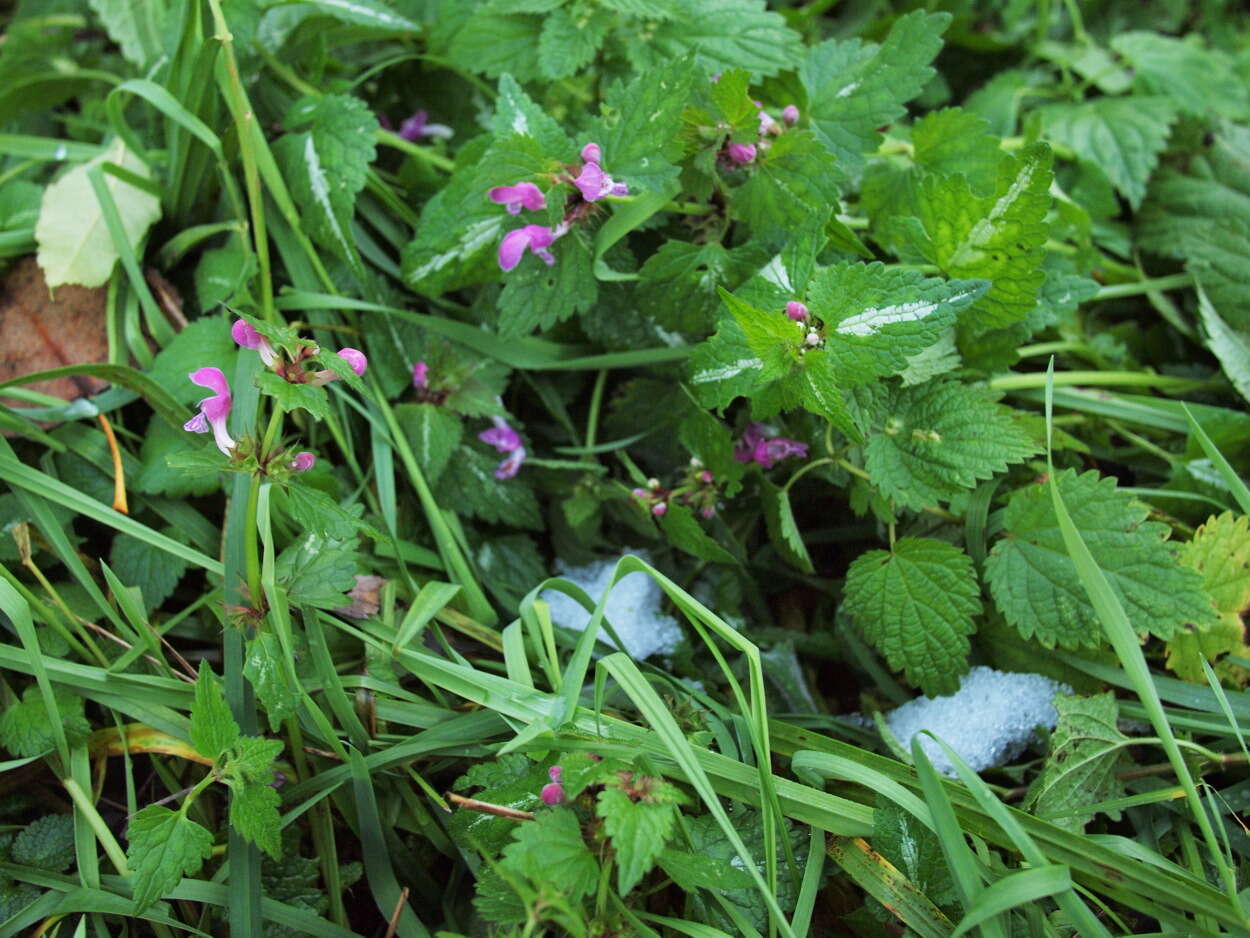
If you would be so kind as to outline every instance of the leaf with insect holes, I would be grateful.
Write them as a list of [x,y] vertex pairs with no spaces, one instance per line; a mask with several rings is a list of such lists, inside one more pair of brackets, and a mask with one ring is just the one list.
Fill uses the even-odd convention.
[[973,618],[981,612],[980,589],[971,559],[957,546],[930,538],[900,538],[890,550],[869,551],[853,561],[846,575],[843,606],[867,639],[886,658],[892,668],[903,670],[908,680],[930,696],[948,695],[958,689],[960,676],[967,671],[968,637],[975,629]]

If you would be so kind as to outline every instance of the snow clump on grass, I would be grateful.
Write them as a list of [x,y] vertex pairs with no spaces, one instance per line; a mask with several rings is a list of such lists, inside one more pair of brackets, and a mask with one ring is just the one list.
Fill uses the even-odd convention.
[[[664,597],[659,585],[646,573],[637,571],[627,575],[612,589],[605,611],[606,617],[618,634],[627,653],[637,661],[657,655],[672,655],[684,635],[675,618],[659,611]],[[619,557],[574,568],[562,569],[559,575],[582,588],[593,601],[598,601],[607,589]],[[577,631],[585,631],[591,615],[575,600],[558,591],[547,589],[539,597],[549,604],[553,623]],[[617,647],[601,627],[599,638],[608,644]]]
[[[913,736],[925,729],[944,740],[976,772],[1009,762],[1026,749],[1037,726],[1053,729],[1057,721],[1057,712],[1052,702],[1057,693],[1071,694],[1071,688],[1037,674],[1009,673],[978,665],[963,677],[960,688],[955,694],[937,698],[919,697],[899,707],[888,716],[887,723],[891,731],[909,752]],[[937,770],[949,776],[955,776],[955,769],[939,746],[930,737],[921,737],[921,744]]]

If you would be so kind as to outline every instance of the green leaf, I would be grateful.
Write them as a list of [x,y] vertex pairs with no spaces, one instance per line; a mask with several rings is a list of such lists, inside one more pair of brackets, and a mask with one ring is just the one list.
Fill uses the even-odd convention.
[[263,371],[257,377],[256,382],[262,393],[268,395],[287,414],[303,408],[312,419],[324,421],[330,414],[328,397],[325,389],[308,383],[292,383],[273,371]]
[[529,15],[505,16],[474,11],[451,40],[447,55],[453,63],[468,70],[494,77],[509,73],[521,82],[535,81],[541,77],[539,49],[542,35],[543,17]]
[[[119,256],[88,175],[91,170],[110,162],[144,179],[152,179],[149,169],[139,157],[129,151],[119,137],[104,153],[69,170],[45,189],[35,235],[38,245],[38,261],[50,289],[65,283],[91,287],[100,286],[107,281]],[[106,171],[103,175],[104,184],[116,205],[126,238],[132,248],[136,248],[150,227],[162,215],[159,198],[122,180]]]
[[777,487],[766,479],[762,479],[760,491],[761,505],[771,543],[785,561],[804,573],[813,574],[812,562],[793,515],[788,490]]
[[287,511],[301,531],[310,532],[335,540],[345,540],[361,532],[379,536],[375,529],[359,517],[363,507],[356,503],[345,508],[319,489],[297,480],[292,480],[285,490]]
[[690,384],[703,406],[722,410],[740,396],[749,397],[770,380],[764,376],[764,364],[748,343],[742,328],[732,316],[720,320],[718,331],[708,340],[695,347],[690,358]]
[[[1099,478],[1093,471],[1078,475],[1071,469],[1062,471],[1054,478],[1066,507],[1098,565],[1138,631],[1169,639],[1190,624],[1202,629],[1214,624],[1215,610],[1197,572],[1181,565],[1166,540],[1171,530],[1164,523],[1147,521],[1148,506],[1117,490],[1114,478]],[[1004,516],[1005,537],[994,546],[984,571],[996,604],[1008,622],[1027,638],[1035,638],[1047,647],[1095,647],[1105,640],[1099,623],[1064,545],[1049,492],[1044,484],[1035,484],[1014,493]]]
[[601,10],[581,11],[575,16],[567,7],[561,7],[545,17],[539,43],[539,66],[544,78],[554,81],[573,75],[593,61],[613,21],[611,14]]
[[213,835],[202,826],[188,819],[182,811],[176,812],[162,806],[149,805],[136,813],[129,823],[127,860],[131,871],[131,883],[136,913],[141,912],[160,898],[172,892],[184,876],[190,876],[198,872],[204,859],[212,855]]
[[670,543],[677,548],[703,560],[719,563],[736,563],[735,558],[705,532],[691,509],[687,506],[670,501],[667,511],[660,519],[660,526]]
[[245,783],[270,784],[273,780],[274,762],[284,746],[282,741],[254,736],[239,736],[231,746],[223,771],[223,777],[235,779]]
[[542,521],[538,503],[533,493],[520,477],[501,481],[493,477],[499,458],[474,447],[462,446],[459,450],[453,471],[445,472],[440,480],[435,494],[439,504],[460,514],[470,515],[488,523],[500,523],[531,530],[541,529]]
[[[1050,738],[1050,749],[1041,772],[1030,787],[1024,803],[1031,812],[1044,819],[1051,815],[1065,815],[1051,819],[1053,824],[1069,830],[1081,831],[1094,813],[1071,813],[1075,809],[1120,797],[1125,794],[1124,785],[1116,778],[1116,771],[1124,764],[1126,736],[1116,727],[1120,709],[1111,691],[1094,696],[1057,695],[1054,701],[1059,720]],[[1120,819],[1117,811],[1109,813],[1113,820]]]
[[937,835],[897,803],[882,795],[878,795],[873,814],[873,830],[871,842],[874,849],[906,876],[911,883],[937,906],[946,906],[956,901],[958,894]]
[[981,612],[980,589],[971,559],[957,546],[929,538],[900,538],[891,551],[874,550],[860,556],[849,566],[845,583],[843,606],[867,639],[886,658],[892,668],[903,671],[909,681],[930,697],[952,694],[959,686],[959,677],[967,671],[968,637],[975,629],[973,618]]
[[663,190],[677,174],[676,161],[682,152],[678,138],[681,127],[680,117],[697,79],[697,73],[693,61],[683,57],[642,72],[628,82],[614,81],[604,93],[601,116],[595,121],[590,138],[601,144],[604,167],[616,179],[626,181],[633,190]]
[[[172,594],[188,567],[187,560],[172,555],[136,537],[120,534],[114,538],[110,553],[109,565],[123,584],[141,589],[145,610],[150,613],[161,605]],[[164,533],[177,539],[178,532],[165,528]]]
[[810,49],[799,69],[799,78],[807,94],[809,118],[820,141],[847,167],[862,166],[864,154],[874,151],[882,138],[877,129],[905,115],[904,103],[917,96],[935,72],[929,65],[942,46],[941,36],[950,21],[949,13],[928,14],[916,10],[895,20],[881,46],[856,39],[827,41]]
[[690,852],[667,847],[657,856],[657,863],[676,884],[688,894],[700,888],[719,890],[751,890],[753,883],[749,873],[733,865],[731,861],[723,857]]
[[[31,685],[24,690],[20,702],[8,706],[0,717],[0,744],[15,756],[24,757],[43,755],[53,749],[55,741],[48,719],[48,713],[37,685]],[[69,745],[73,747],[84,741],[92,730],[85,717],[83,699],[58,687],[53,687],[53,695]]]
[[11,862],[55,873],[65,872],[73,863],[75,857],[74,836],[74,817],[69,814],[51,814],[39,818],[29,824],[18,833],[11,847]]
[[1038,111],[1046,137],[1070,148],[1082,158],[1098,166],[1135,209],[1139,207],[1146,193],[1146,185],[1167,142],[1171,126],[1176,117],[1176,107],[1164,97],[1133,97],[1127,98],[1100,98],[1085,102],[1050,105]]
[[761,261],[758,249],[750,244],[727,250],[719,243],[695,244],[677,240],[667,240],[650,256],[639,271],[640,282],[636,295],[640,309],[666,328],[686,332],[705,332],[711,327],[720,304],[717,288],[735,289]]
[[516,826],[513,842],[504,847],[501,865],[508,872],[526,877],[536,883],[546,885],[571,899],[579,899],[594,892],[599,876],[599,865],[584,842],[577,815],[568,807],[537,812],[534,821]]
[[430,483],[435,483],[441,475],[459,444],[463,433],[463,426],[459,416],[445,407],[429,403],[408,403],[395,406],[394,411],[397,420]]
[[755,162],[744,168],[749,178],[733,195],[733,208],[752,228],[756,234],[769,235],[785,233],[802,225],[812,213],[838,203],[839,187],[844,175],[810,131],[791,129],[773,141],[767,150],[761,148]]
[[189,373],[203,366],[214,366],[222,369],[228,379],[234,374],[239,347],[232,340],[230,325],[223,316],[201,316],[183,329],[159,352],[147,373],[149,377],[167,390],[179,403],[192,404],[209,395],[208,390],[191,382],[188,378]]
[[271,629],[259,632],[246,643],[243,673],[253,688],[266,714],[271,730],[277,731],[285,719],[297,714],[301,699],[300,688],[292,684],[286,657],[277,635]]
[[[193,435],[162,420],[152,420],[144,434],[140,455],[142,465],[138,473],[129,481],[134,490],[147,494],[164,495],[173,498],[206,495],[218,488],[221,482],[214,472],[192,472],[170,466],[169,459],[200,452],[201,447]],[[110,563],[116,568],[115,559]]]
[[378,128],[377,118],[364,102],[348,95],[328,94],[315,99],[306,99],[295,106],[291,123],[310,124],[308,131],[288,134],[274,144],[273,151],[296,204],[301,206],[309,234],[319,243],[356,268],[361,266],[352,227],[352,218],[357,195],[364,186],[368,169],[375,157],[374,134]]
[[1205,291],[1198,288],[1198,308],[1207,347],[1220,363],[1225,375],[1233,386],[1246,400],[1250,400],[1250,335],[1235,330],[1228,325],[1211,303]]
[[162,2],[136,4],[123,0],[88,0],[88,4],[104,25],[111,39],[120,47],[123,57],[132,64],[141,68],[149,64],[162,52],[163,40],[167,34],[169,14],[166,4]]
[[202,659],[195,688],[195,699],[191,711],[191,742],[200,755],[215,761],[229,749],[239,738],[240,732],[211,667]]
[[228,779],[227,783],[232,791],[229,807],[229,820],[231,827],[246,840],[254,844],[275,859],[279,859],[282,853],[281,834],[281,818],[278,809],[281,799],[277,790],[272,787],[271,782],[245,782],[236,778]]
[[736,460],[733,453],[734,443],[728,427],[709,412],[697,406],[687,398],[688,410],[682,417],[677,432],[679,442],[712,474],[716,483],[722,487],[726,496],[731,497],[738,491],[745,471],[744,464]]
[[1186,175],[1165,167],[1157,172],[1138,218],[1138,241],[1144,249],[1185,260],[1187,269],[1199,277],[1212,305],[1235,330],[1250,331],[1250,274],[1243,259],[1250,253],[1250,128],[1224,124],[1204,153],[1190,158]]
[[1185,112],[1204,120],[1212,113],[1235,119],[1244,119],[1250,111],[1250,92],[1225,55],[1202,48],[1202,38],[1196,34],[1180,39],[1145,31],[1121,32],[1111,40],[1111,47],[1132,65],[1135,83],[1146,93],[1169,96]]
[[709,74],[739,67],[757,75],[773,75],[792,66],[793,59],[800,47],[800,38],[778,13],[767,10],[764,0],[675,0],[674,7],[679,11],[674,18],[656,25],[643,21],[633,25],[634,35],[622,28],[621,38],[626,44],[626,52],[636,70],[642,73],[693,53],[702,72]]
[[916,386],[890,389],[884,397],[865,449],[865,464],[877,489],[901,507],[917,509],[947,501],[966,490],[1036,453],[1037,448],[1025,431],[1014,421],[1009,410],[982,391],[953,380],[935,380]]
[[420,33],[422,28],[420,24],[399,14],[390,6],[380,0],[303,0],[320,12],[343,22],[387,31]]
[[964,176],[927,175],[919,182],[917,203],[919,231],[915,248],[950,277],[991,280],[989,291],[961,317],[961,331],[973,336],[1023,320],[1033,307],[1044,276],[1041,266],[1048,232],[1045,217],[1050,205],[1051,154],[1047,145],[1027,146],[1016,160],[1005,156],[1000,162],[994,193],[980,196]]
[[611,842],[617,867],[617,890],[622,897],[628,894],[650,870],[673,833],[677,811],[673,804],[631,800],[629,795],[618,787],[605,787],[598,795],[596,812],[603,821],[605,830]]
[[536,329],[546,330],[577,313],[584,313],[594,305],[598,296],[597,282],[593,274],[591,253],[578,234],[574,233],[564,237],[551,246],[550,250],[555,258],[555,264],[549,267],[540,259],[527,254],[515,270],[505,275],[506,283],[497,303],[499,314],[499,332],[502,337],[515,338],[528,335]]
[[350,604],[344,594],[355,586],[355,575],[358,563],[354,540],[334,540],[309,531],[278,556],[275,569],[278,581],[285,585],[291,604],[306,605],[330,610]]
[[[515,135],[532,140],[538,146],[532,153],[552,159],[571,159],[576,148],[572,141],[554,118],[528,95],[512,75],[505,74],[500,77],[491,128],[499,141],[508,141],[496,145],[484,161],[489,164],[505,162],[504,153],[511,148],[517,150],[512,162],[521,154],[531,152],[516,141],[507,139]],[[520,173],[515,180],[500,179],[500,183],[517,181],[550,182],[539,178],[530,178]],[[499,207],[491,204],[497,212]]]
[[1206,629],[1188,626],[1168,642],[1166,666],[1185,680],[1206,683],[1203,661],[1214,662],[1230,651],[1245,657],[1243,611],[1250,607],[1250,518],[1226,512],[1200,525],[1190,541],[1181,548],[1180,562],[1201,574],[1203,588],[1214,602],[1219,621]]

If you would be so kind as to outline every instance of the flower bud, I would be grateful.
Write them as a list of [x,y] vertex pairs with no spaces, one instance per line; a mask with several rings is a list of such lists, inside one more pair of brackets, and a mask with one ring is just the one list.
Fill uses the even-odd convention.
[[291,470],[295,472],[305,472],[311,469],[315,466],[316,460],[315,454],[305,451],[298,453],[290,463]]
[[793,125],[797,123],[800,116],[800,112],[796,105],[791,104],[782,109],[782,120],[788,125]]

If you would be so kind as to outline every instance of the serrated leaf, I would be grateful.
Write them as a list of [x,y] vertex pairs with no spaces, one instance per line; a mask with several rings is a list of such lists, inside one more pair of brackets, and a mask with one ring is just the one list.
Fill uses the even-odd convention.
[[73,816],[69,814],[52,814],[38,818],[19,831],[11,846],[11,860],[15,863],[54,873],[63,872],[71,866],[75,857]]
[[750,396],[768,380],[764,375],[764,364],[748,343],[742,329],[731,316],[721,320],[718,330],[711,338],[695,347],[690,358],[690,384],[703,406],[722,410],[740,396]]
[[1023,320],[1033,307],[1044,276],[1041,266],[1048,232],[1045,217],[1050,205],[1051,151],[1044,144],[1026,147],[1016,159],[1003,157],[992,195],[978,195],[965,177],[929,175],[921,179],[917,189],[918,229],[913,246],[950,277],[991,280],[990,290],[960,318],[961,331],[973,337]]
[[1111,47],[1132,65],[1135,83],[1148,93],[1168,96],[1186,112],[1203,119],[1213,112],[1234,119],[1244,118],[1250,108],[1250,94],[1241,78],[1223,55],[1203,48],[1198,34],[1181,39],[1146,31],[1119,32],[1111,41]]
[[785,561],[804,573],[811,574],[813,570],[812,562],[794,517],[788,491],[772,484],[766,479],[762,479],[760,492],[761,504],[770,540],[775,548]]
[[441,475],[460,442],[463,432],[462,422],[458,416],[446,408],[431,403],[400,404],[393,409],[398,422],[430,483],[435,483]]
[[803,224],[813,212],[837,204],[840,184],[844,176],[829,154],[810,131],[792,129],[774,140],[766,150],[761,148],[756,161],[744,169],[749,178],[733,195],[733,208],[752,228],[755,233],[768,235],[784,233]]
[[307,383],[292,383],[273,371],[263,371],[257,377],[256,382],[262,393],[268,395],[284,412],[289,413],[302,408],[315,420],[323,420],[329,416],[329,403],[326,389]]
[[557,808],[537,813],[534,821],[516,826],[513,842],[504,847],[501,865],[508,872],[525,877],[534,882],[550,886],[563,895],[575,900],[594,892],[599,874],[599,865],[584,842],[577,815],[570,808]]
[[916,386],[892,389],[885,395],[865,449],[865,463],[874,484],[881,493],[903,507],[917,509],[948,500],[1038,451],[1028,434],[1012,419],[1010,411],[980,390],[952,380],[937,380]]
[[674,0],[679,12],[674,18],[656,25],[644,22],[638,24],[635,36],[623,35],[627,53],[637,71],[642,72],[693,53],[702,71],[709,74],[739,67],[757,75],[771,75],[790,67],[800,42],[799,35],[787,27],[784,19],[777,13],[767,10],[764,0]]
[[591,137],[601,145],[605,168],[613,177],[627,182],[632,190],[662,190],[676,175],[677,169],[673,164],[680,155],[678,137],[681,127],[680,115],[690,95],[696,76],[695,64],[688,58],[680,58],[641,73],[628,82],[613,82],[603,96],[602,114],[593,125]]
[[936,905],[944,906],[957,900],[958,894],[937,835],[898,804],[883,796],[878,796],[874,807],[872,843],[873,848],[890,862]]
[[1245,635],[1242,614],[1250,605],[1250,518],[1226,512],[1209,519],[1197,529],[1192,539],[1181,548],[1180,562],[1201,574],[1203,587],[1214,603],[1219,617],[1218,623],[1206,629],[1189,628],[1175,636],[1167,645],[1167,666],[1184,679],[1206,684],[1203,661],[1214,662],[1229,652],[1245,654]]
[[626,896],[651,869],[658,855],[672,835],[677,812],[674,805],[632,800],[627,793],[616,787],[606,787],[598,794],[596,810],[611,841],[617,868],[617,890],[621,896]]
[[[1093,696],[1059,695],[1054,699],[1059,721],[1051,735],[1049,752],[1041,771],[1026,795],[1025,806],[1044,821],[1050,815],[1065,814],[1050,821],[1058,826],[1073,831],[1081,831],[1094,814],[1070,814],[1075,809],[1124,796],[1124,785],[1116,778],[1116,771],[1124,762],[1126,737],[1117,728],[1119,710],[1113,692]],[[1109,816],[1114,820],[1119,820],[1119,811]]]
[[157,355],[147,374],[170,393],[179,403],[192,404],[204,398],[210,392],[188,380],[188,373],[206,365],[220,367],[228,378],[234,373],[239,349],[231,337],[229,324],[222,316],[204,316],[192,322],[175,336]]
[[592,62],[612,23],[611,15],[599,10],[580,13],[576,16],[565,6],[545,17],[539,43],[539,66],[544,78],[553,81],[573,75]]
[[665,848],[658,856],[657,863],[672,880],[688,894],[700,888],[720,890],[736,889],[740,890],[753,888],[753,881],[746,869],[740,869],[724,858],[669,848]]
[[[180,498],[205,495],[216,489],[221,484],[215,473],[190,472],[172,467],[169,462],[170,457],[184,456],[201,450],[192,435],[161,420],[153,420],[145,431],[140,452],[141,469],[130,481],[134,490],[148,494]],[[110,564],[116,567],[115,561]]]
[[345,507],[320,490],[294,479],[285,490],[287,511],[300,530],[314,533],[334,540],[346,540],[361,532],[377,535],[376,531],[360,517],[361,507],[357,504]]
[[1226,323],[1212,304],[1204,290],[1198,289],[1199,314],[1207,347],[1220,363],[1225,375],[1233,386],[1246,400],[1250,400],[1250,335],[1235,330]]
[[667,512],[660,518],[660,526],[670,543],[677,548],[703,560],[719,563],[735,563],[735,558],[706,533],[689,507],[675,503],[669,503]]
[[711,326],[720,303],[717,288],[733,290],[752,272],[753,263],[758,262],[758,251],[749,245],[727,250],[717,242],[700,245],[677,240],[668,240],[659,246],[639,270],[640,283],[636,295],[640,308],[665,328],[686,332],[704,332]]
[[543,20],[539,15],[495,15],[475,11],[451,40],[447,56],[456,64],[471,71],[494,77],[509,73],[522,82],[533,81],[541,77],[539,50]]
[[[502,141],[513,135],[532,139],[538,146],[537,152],[553,159],[571,158],[575,148],[572,141],[554,118],[530,97],[512,75],[506,73],[500,77],[494,115],[490,127],[498,139]],[[487,162],[496,162],[499,156],[488,157]],[[512,182],[524,180],[523,175]]]
[[278,556],[275,569],[278,581],[285,584],[291,604],[305,605],[332,610],[349,604],[344,595],[355,585],[357,558],[354,540],[340,542],[308,531]]
[[[48,722],[48,713],[37,685],[32,685],[23,690],[21,701],[7,707],[0,716],[0,744],[15,756],[24,757],[41,755],[53,749],[55,744],[52,730]],[[82,742],[92,731],[85,717],[83,699],[58,687],[53,687],[53,696],[68,743],[72,747]]]
[[874,550],[860,556],[849,566],[845,583],[843,605],[867,640],[884,655],[891,667],[904,672],[908,680],[930,697],[953,693],[960,685],[959,677],[967,671],[968,637],[975,629],[973,618],[981,612],[980,589],[971,559],[957,546],[929,538],[900,538],[890,551]]
[[[50,289],[65,283],[90,287],[100,286],[107,281],[119,256],[88,175],[91,170],[110,162],[144,179],[152,179],[148,166],[117,138],[104,153],[71,169],[48,186],[44,192],[35,234],[38,245],[38,262]],[[122,180],[108,172],[103,172],[103,181],[116,206],[126,240],[134,250],[150,227],[162,214],[159,198]]]
[[401,15],[395,10],[379,0],[303,0],[318,11],[343,22],[387,31],[404,32],[421,32],[421,25]]
[[215,761],[237,741],[240,735],[240,729],[233,717],[212,669],[205,660],[201,660],[198,678],[195,687],[195,698],[191,710],[191,742],[200,755]]
[[895,20],[884,42],[880,46],[857,39],[827,41],[810,49],[798,72],[808,99],[808,114],[818,138],[848,168],[862,165],[864,154],[875,151],[881,138],[877,129],[896,120],[905,113],[904,104],[918,94],[935,72],[929,65],[942,46],[941,36],[950,21],[949,13],[928,14],[916,10]]
[[278,809],[281,799],[278,793],[269,782],[244,782],[232,780],[227,782],[232,790],[229,806],[229,820],[231,827],[249,842],[254,844],[275,859],[279,859],[282,853],[281,836],[281,818]]
[[[140,588],[145,609],[149,614],[168,599],[187,570],[188,562],[135,537],[119,534],[114,539],[110,552],[109,565],[120,581],[127,586]],[[163,533],[177,538],[177,532],[166,529]]]
[[295,715],[298,711],[301,699],[300,688],[292,682],[289,666],[277,635],[272,630],[262,630],[246,643],[243,673],[253,688],[259,701],[262,705],[271,729],[276,732],[284,720]]
[[538,503],[529,487],[519,478],[500,480],[493,476],[499,459],[473,447],[461,446],[453,471],[444,472],[435,494],[439,504],[460,514],[470,515],[488,523],[502,523],[530,530],[541,530],[542,524]]
[[1098,166],[1135,209],[1139,207],[1145,195],[1147,183],[1167,142],[1171,125],[1176,117],[1176,107],[1164,97],[1133,97],[1127,98],[1100,98],[1084,102],[1050,105],[1038,111],[1046,137],[1070,148],[1082,158]]
[[505,286],[497,302],[500,335],[509,338],[527,336],[536,329],[546,330],[576,314],[588,311],[598,298],[597,282],[593,274],[590,251],[577,234],[570,234],[556,242],[550,249],[556,263],[550,267],[537,257],[526,256],[516,270],[507,274]]
[[198,872],[204,859],[212,854],[213,836],[209,831],[183,814],[161,806],[149,805],[136,813],[129,823],[127,860],[131,871],[131,883],[136,912],[141,912],[157,900],[171,892],[185,876],[190,876]]
[[[1078,475],[1071,469],[1060,471],[1055,480],[1071,517],[1139,634],[1151,633],[1167,640],[1190,624],[1203,629],[1215,624],[1216,612],[1197,572],[1181,565],[1166,541],[1171,529],[1163,523],[1147,521],[1148,506],[1117,490],[1115,479],[1098,477],[1093,471]],[[1102,630],[1065,547],[1046,485],[1035,484],[1014,493],[1004,516],[1005,537],[994,546],[984,569],[994,601],[1008,622],[1027,638],[1035,638],[1047,647],[1095,647],[1104,641]]]

